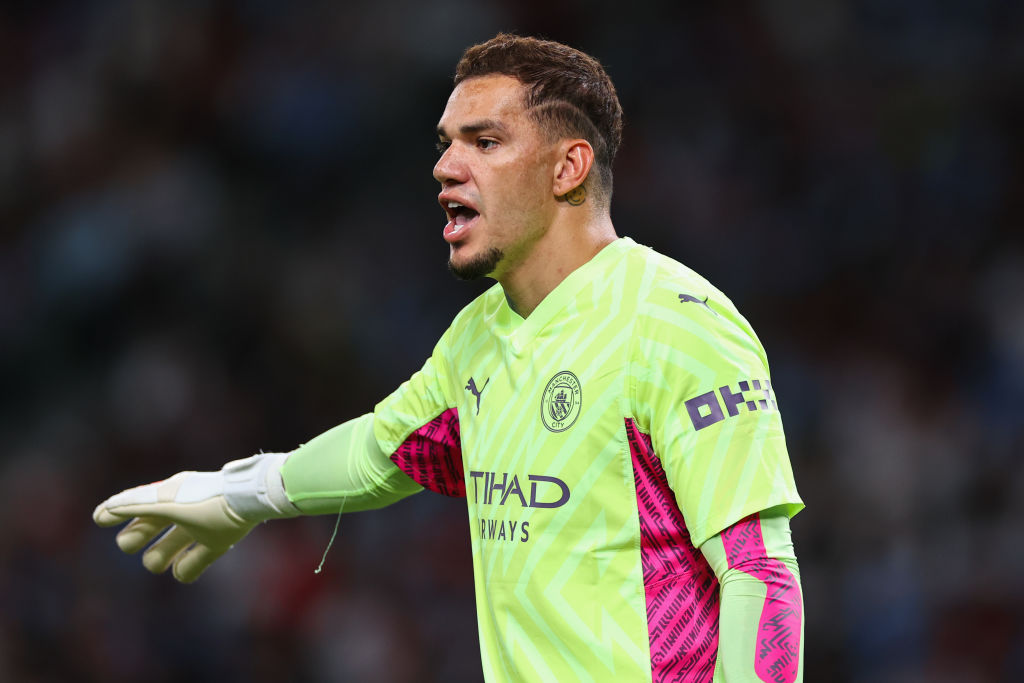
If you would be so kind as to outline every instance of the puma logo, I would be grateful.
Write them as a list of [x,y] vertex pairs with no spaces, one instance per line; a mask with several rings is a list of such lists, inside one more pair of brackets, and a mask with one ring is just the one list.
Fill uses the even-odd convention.
[[679,294],[678,296],[681,303],[685,303],[689,302],[696,303],[703,306],[714,315],[718,315],[708,304],[708,297],[706,295],[704,299],[700,299],[689,294]]
[[481,395],[489,382],[489,377],[485,382],[484,386],[478,389],[474,380],[471,376],[465,388],[471,392],[476,397],[476,414],[479,415]]

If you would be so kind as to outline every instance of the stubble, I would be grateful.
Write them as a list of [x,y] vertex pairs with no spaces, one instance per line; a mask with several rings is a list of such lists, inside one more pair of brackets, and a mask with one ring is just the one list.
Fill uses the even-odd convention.
[[448,263],[449,271],[458,279],[467,281],[479,279],[488,275],[496,269],[498,264],[504,257],[503,251],[494,246],[464,264],[456,265],[451,258]]

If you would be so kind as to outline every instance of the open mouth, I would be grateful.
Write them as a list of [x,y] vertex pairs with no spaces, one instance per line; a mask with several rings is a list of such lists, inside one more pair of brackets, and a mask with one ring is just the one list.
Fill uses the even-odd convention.
[[452,241],[461,237],[460,233],[471,224],[480,215],[477,211],[471,207],[456,201],[450,200],[442,203],[448,217],[448,222],[444,229],[444,235],[445,239]]

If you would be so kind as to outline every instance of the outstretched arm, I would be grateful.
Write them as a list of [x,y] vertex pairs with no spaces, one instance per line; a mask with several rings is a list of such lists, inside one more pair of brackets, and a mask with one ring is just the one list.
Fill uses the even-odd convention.
[[291,453],[281,468],[282,481],[289,500],[305,515],[338,513],[341,507],[350,512],[384,507],[420,491],[422,487],[404,474],[380,447],[374,435],[374,414],[366,414],[329,430]]
[[718,577],[721,589],[718,658],[714,679],[716,683],[744,683],[748,682],[793,683],[802,680],[803,640],[803,605],[799,571],[792,543],[788,517],[778,508],[743,518],[703,544],[701,550]]
[[143,566],[157,574],[173,567],[174,578],[186,583],[194,581],[210,565],[262,521],[306,514],[338,513],[342,508],[353,511],[383,507],[422,489],[400,471],[380,449],[373,435],[373,415],[368,414],[337,426],[290,453],[261,454],[228,463],[218,472],[181,472],[168,479],[123,491],[102,502],[94,512],[94,521],[101,526],[113,526],[131,520],[117,536],[118,547],[130,554],[148,546],[142,557]]

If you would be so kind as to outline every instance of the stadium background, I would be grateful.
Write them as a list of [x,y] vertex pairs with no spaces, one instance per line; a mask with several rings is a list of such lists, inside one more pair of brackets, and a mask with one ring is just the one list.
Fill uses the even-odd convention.
[[757,328],[771,360],[798,483],[809,508],[793,524],[807,604],[806,680],[839,682],[1024,681],[1024,228],[1024,148],[1024,4],[1003,1],[939,2],[788,0],[739,3],[728,10],[684,8],[687,3],[490,1],[298,3],[124,1],[4,3],[0,24],[0,681],[474,681],[480,676],[464,503],[424,493],[387,510],[346,517],[322,575],[313,575],[334,520],[317,518],[264,526],[189,588],[146,573],[89,520],[93,505],[117,490],[185,469],[209,469],[259,450],[285,450],[370,407],[419,366],[452,316],[482,287],[455,282],[444,269],[443,216],[435,201],[433,132],[461,49],[505,29],[567,41],[600,57],[616,82],[626,113],[625,141],[617,165],[613,218],[620,231],[691,264],[729,294]]

